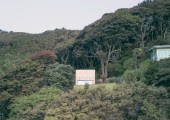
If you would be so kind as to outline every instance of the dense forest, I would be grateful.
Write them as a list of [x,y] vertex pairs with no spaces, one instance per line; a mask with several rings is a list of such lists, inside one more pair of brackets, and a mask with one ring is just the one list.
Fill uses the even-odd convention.
[[[132,8],[126,9],[120,9],[112,13],[105,13],[102,18],[87,26],[82,30],[77,30],[57,29],[39,34],[18,33],[18,32],[0,30],[0,120],[170,120],[170,58],[154,62],[150,60],[150,48],[156,45],[170,45],[170,0],[146,0]],[[87,85],[79,87],[75,86],[75,69],[96,69],[96,85],[92,86]]]

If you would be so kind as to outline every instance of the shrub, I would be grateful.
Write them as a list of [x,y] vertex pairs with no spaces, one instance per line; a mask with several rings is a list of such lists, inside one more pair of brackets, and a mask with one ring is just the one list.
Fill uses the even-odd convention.
[[85,90],[89,89],[90,85],[89,84],[85,84],[84,88]]
[[74,82],[74,70],[71,66],[67,65],[65,65],[56,63],[54,64],[53,64],[49,66],[48,67],[46,71],[46,72],[48,83],[51,86],[55,86],[63,90],[65,90],[73,88]]
[[11,103],[13,103],[15,99],[19,96],[25,95],[29,95],[37,91],[44,86],[48,85],[47,84],[44,78],[45,72],[45,66],[35,62],[31,61],[30,61],[16,67],[14,70],[9,72],[1,78],[0,79],[0,105],[2,108],[0,111],[2,113],[0,116],[2,115],[7,117],[9,112],[8,107]]
[[50,106],[46,114],[45,119],[46,120],[70,119],[73,120],[77,119],[78,120],[133,120],[138,120],[136,119],[143,120],[168,120],[168,112],[167,112],[170,101],[169,101],[167,92],[165,89],[161,88],[150,87],[145,85],[141,83],[136,83],[134,84],[123,84],[112,89],[108,89],[105,87],[101,87],[101,86],[94,89],[79,90],[71,91],[70,92],[63,95],[57,100],[52,104]]
[[125,71],[125,73],[123,75],[123,80],[127,83],[138,81],[142,78],[141,73],[139,70],[129,70]]
[[11,111],[9,116],[9,120],[43,120],[47,109],[49,104],[54,100],[56,100],[61,93],[62,92],[58,89],[54,87],[50,87],[46,88],[42,88],[38,93],[35,93],[29,96],[20,97],[16,99],[14,103],[10,106],[10,109]]
[[118,83],[119,84],[123,82],[121,81],[123,81],[121,77],[111,77],[106,80],[110,83]]
[[163,86],[170,87],[170,67],[169,69],[170,63],[170,59],[166,59],[153,63],[151,63],[148,68],[144,73],[144,75],[146,79],[144,82],[149,85]]
[[11,105],[11,100],[12,96],[7,92],[2,92],[0,95],[0,120],[5,120],[8,116],[9,110],[8,107],[10,103]]
[[130,58],[128,59],[124,62],[123,67],[127,70],[131,70],[135,69],[135,59],[134,58]]
[[146,60],[139,64],[139,68],[137,69],[130,70],[126,70],[124,74],[123,73],[123,78],[125,82],[130,83],[128,82],[142,81],[147,81],[147,78],[146,80],[144,73],[145,75],[145,73],[148,69],[151,63],[152,62],[148,59],[146,59]]
[[108,68],[108,76],[110,77],[117,76],[115,77],[120,76],[123,74],[124,70],[121,64],[117,63],[109,63]]
[[141,72],[145,73],[143,72],[147,72],[146,71],[149,67],[151,63],[151,60],[147,59],[146,60],[141,63],[140,63],[139,68],[141,71]]
[[11,94],[12,95],[16,96],[21,95],[27,95],[33,93],[38,90],[41,89],[39,88],[46,85],[44,78],[45,72],[45,66],[35,62],[31,61],[28,62],[23,64],[22,64],[15,69],[16,70],[11,71],[0,79],[0,91],[5,91]]
[[133,56],[136,58],[140,57],[143,53],[143,50],[140,48],[135,48],[133,51]]

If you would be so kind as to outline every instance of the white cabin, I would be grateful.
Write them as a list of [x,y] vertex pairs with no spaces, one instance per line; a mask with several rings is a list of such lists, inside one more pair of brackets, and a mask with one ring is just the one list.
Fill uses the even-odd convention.
[[151,60],[154,61],[158,61],[162,59],[165,59],[170,57],[170,45],[161,45],[159,46],[155,46],[150,49],[151,53]]
[[76,76],[75,81],[76,79],[76,85],[84,85],[89,84],[90,85],[95,84],[95,70],[76,70]]

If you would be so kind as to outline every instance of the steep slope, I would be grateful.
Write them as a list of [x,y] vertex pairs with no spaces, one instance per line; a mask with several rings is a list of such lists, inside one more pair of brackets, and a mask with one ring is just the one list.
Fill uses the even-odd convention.
[[[136,6],[130,9],[119,9],[114,13],[110,13],[103,15],[103,17],[95,22],[85,27],[80,33],[73,47],[66,50],[68,52],[69,50],[69,59],[67,56],[67,63],[70,64],[76,68],[95,68],[99,74],[107,70],[109,64],[115,66],[111,68],[121,68],[114,71],[120,71],[115,76],[121,76],[124,71],[123,67],[124,61],[133,56],[133,52],[134,48],[141,48],[144,54],[143,56],[138,56],[143,59],[138,63],[143,61],[147,58],[149,58],[149,50],[153,45],[157,45],[170,44],[170,40],[169,36],[170,32],[170,0],[147,0]],[[60,62],[62,62],[61,55],[56,55],[60,58]],[[108,75],[104,74],[100,77],[105,77]],[[118,53],[113,51],[119,51],[120,54],[116,54]]]
[[[61,29],[57,29],[53,31],[47,31],[41,34],[31,34],[23,33],[7,32],[0,30],[0,74],[4,76],[0,78],[0,119],[7,119],[10,114],[11,119],[19,118],[28,120],[33,118],[44,119],[44,115],[46,114],[45,119],[49,120],[56,119],[73,119],[77,120],[96,119],[104,120],[108,119],[129,120],[138,120],[149,119],[159,120],[161,119],[166,120],[170,118],[169,114],[169,91],[163,88],[152,87],[155,83],[155,80],[159,81],[155,85],[159,86],[163,80],[169,81],[169,61],[163,61],[160,65],[152,66],[148,69],[147,66],[154,64],[148,60],[148,51],[151,46],[158,44],[170,44],[169,34],[170,30],[170,0],[147,0],[132,9],[122,9],[118,10],[114,13],[105,14],[102,18],[86,27],[81,31],[76,31]],[[123,81],[126,83],[115,87],[101,87],[92,89],[88,89],[88,84],[84,89],[79,91],[75,90],[71,90],[65,93],[53,102],[49,102],[46,98],[48,95],[48,89],[41,98],[41,92],[37,92],[44,87],[54,86],[58,89],[63,89],[72,87],[74,83],[74,70],[71,66],[67,66],[56,63],[51,65],[44,66],[40,58],[45,59],[50,57],[38,57],[38,60],[32,59],[30,63],[25,63],[18,65],[19,62],[36,52],[33,57],[37,56],[40,50],[50,50],[54,52],[52,61],[55,62],[55,53],[57,54],[57,60],[61,63],[70,64],[76,68],[86,68],[96,69],[97,73],[97,78],[101,78],[107,82],[113,82],[119,78],[121,82]],[[143,73],[146,72],[144,77],[147,79],[142,79],[139,73]],[[127,70],[127,81],[122,77]],[[111,77],[109,81],[106,75],[108,69],[108,77]],[[44,103],[52,106],[43,106]],[[36,101],[40,96],[40,101]],[[69,68],[71,68],[71,72],[69,73]],[[68,77],[72,75],[72,79]],[[144,83],[137,82],[139,81],[144,82]],[[157,61],[155,64],[159,64]],[[104,71],[104,74],[100,74]],[[31,114],[32,118],[29,117]]]
[[79,32],[80,31],[75,30],[57,29],[53,30],[55,31],[47,31],[43,33],[39,34],[31,34],[25,33],[9,32],[1,31],[0,34],[0,76],[3,75],[9,70],[15,67],[18,62],[24,59],[33,53],[34,53],[41,50],[46,50],[57,51],[62,49],[74,43],[75,39]]

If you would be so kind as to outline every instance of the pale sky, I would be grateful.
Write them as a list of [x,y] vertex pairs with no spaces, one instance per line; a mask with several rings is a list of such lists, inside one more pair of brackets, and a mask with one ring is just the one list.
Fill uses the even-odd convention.
[[47,30],[52,30],[56,28],[64,28],[62,27],[69,29],[77,29],[81,30],[82,29],[86,26],[101,18],[103,14],[113,12],[118,9],[121,8],[129,8],[134,6],[143,1],[144,0],[0,0],[0,29],[8,31],[21,32],[35,33],[39,33],[43,32]]

